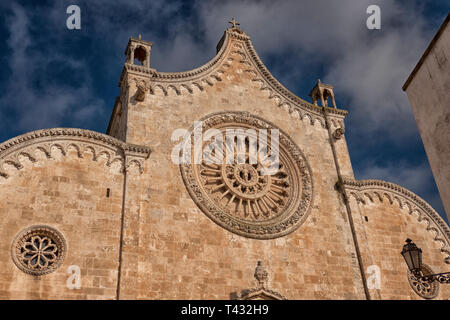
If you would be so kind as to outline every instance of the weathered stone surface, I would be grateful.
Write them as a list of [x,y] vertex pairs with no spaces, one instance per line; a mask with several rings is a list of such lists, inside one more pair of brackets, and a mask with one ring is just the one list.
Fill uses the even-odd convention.
[[[372,299],[419,298],[410,287],[400,252],[406,237],[412,238],[424,249],[426,262],[438,271],[445,271],[449,242],[448,227],[425,202],[403,190],[403,209],[391,204],[397,191],[388,183],[384,191],[392,201],[358,203],[355,199],[363,198],[366,185],[355,181],[345,140],[344,119],[346,112],[335,108],[316,106],[293,95],[273,78],[257,56],[247,35],[235,27],[226,31],[215,58],[200,68],[185,73],[161,73],[149,67],[150,57],[141,52],[142,67],[126,62],[120,82],[121,95],[116,101],[107,136],[82,130],[56,129],[18,138],[0,145],[0,228],[3,240],[0,245],[0,298],[35,299],[298,299],[366,299],[364,278],[360,272],[374,263],[381,268],[381,290],[366,290]],[[244,232],[233,232],[233,226],[224,229],[200,209],[189,193],[179,165],[171,161],[172,148],[179,142],[170,140],[174,129],[190,129],[194,122],[212,113],[246,113],[253,119],[259,118],[281,129],[295,147],[290,150],[305,159],[297,165],[308,166],[308,170],[290,170],[301,177],[308,171],[310,184],[310,202],[306,208],[303,221],[288,233],[257,239]],[[50,225],[62,233],[67,244],[65,260],[56,270],[37,279],[19,270],[11,260],[11,245],[16,235],[29,225]],[[81,270],[81,289],[67,289],[67,267],[77,265]],[[429,223],[430,231],[404,208],[412,204]],[[441,288],[438,299],[450,298],[448,289]],[[363,216],[369,216],[369,222],[362,222]],[[129,48],[138,40],[130,39]]]

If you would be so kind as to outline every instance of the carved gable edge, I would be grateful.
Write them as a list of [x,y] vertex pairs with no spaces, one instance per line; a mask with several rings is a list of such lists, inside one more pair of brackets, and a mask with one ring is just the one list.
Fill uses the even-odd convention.
[[219,44],[220,48],[214,58],[202,66],[185,72],[160,72],[154,69],[126,63],[119,82],[119,86],[126,87],[124,81],[129,78],[149,81],[149,94],[155,94],[155,90],[161,90],[165,96],[171,91],[179,96],[185,90],[192,94],[195,87],[202,91],[208,86],[213,86],[216,82],[221,81],[223,76],[234,61],[244,65],[244,72],[251,74],[252,81],[260,84],[260,90],[269,90],[269,99],[277,100],[277,106],[287,111],[292,117],[302,120],[306,117],[313,126],[317,121],[322,127],[326,128],[325,114],[334,127],[344,127],[344,120],[348,112],[340,109],[316,106],[297,96],[281,84],[269,71],[260,58],[253,46],[249,37],[243,31],[239,33],[228,28]]
[[53,128],[34,131],[10,139],[0,145],[0,176],[4,178],[8,178],[8,174],[4,171],[4,165],[8,164],[13,166],[19,170],[23,168],[20,158],[22,156],[27,157],[32,163],[37,161],[34,155],[37,150],[43,151],[47,159],[51,159],[51,149],[54,147],[58,148],[65,157],[69,149],[73,148],[76,150],[78,157],[82,158],[85,151],[90,151],[92,154],[92,160],[95,161],[101,156],[106,156],[107,160],[106,165],[109,166],[117,161],[121,164],[123,169],[127,169],[131,164],[135,164],[138,168],[141,174],[144,168],[143,160],[147,159],[151,152],[150,148],[126,143],[104,134],[88,130],[72,128]]
[[417,213],[417,219],[419,223],[423,221],[427,221],[427,231],[434,231],[435,235],[433,240],[440,243],[441,247],[440,251],[446,254],[445,262],[450,264],[450,230],[447,224],[431,206],[423,199],[414,193],[396,184],[380,180],[355,180],[348,178],[343,178],[341,184],[344,190],[347,195],[355,198],[357,202],[365,205],[368,201],[373,202],[377,200],[381,202],[386,198],[392,206],[396,201],[400,208],[407,207],[409,214]]
[[243,290],[240,295],[240,296],[237,297],[237,300],[287,300],[287,298],[275,291],[269,289],[263,288],[253,288],[251,289]]

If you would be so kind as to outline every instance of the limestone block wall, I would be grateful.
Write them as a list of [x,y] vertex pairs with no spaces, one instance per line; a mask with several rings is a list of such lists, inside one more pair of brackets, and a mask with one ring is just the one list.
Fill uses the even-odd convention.
[[[148,150],[134,146],[130,146],[108,136],[87,130],[58,128],[35,131],[12,139],[0,144],[0,230],[2,237],[0,248],[0,299],[115,299],[117,295],[117,285],[119,265],[124,181],[124,169],[134,172],[139,163],[139,152]],[[21,252],[16,251],[15,241],[23,230],[34,226],[56,229],[63,241],[56,240],[57,252],[53,246],[49,250],[64,258],[53,272],[41,274],[37,268],[28,268],[14,262],[23,261]],[[48,244],[45,239],[48,235],[39,231],[40,243],[31,241],[27,248],[36,253],[38,248],[43,255]],[[74,268],[79,270],[81,279],[80,288],[74,285]],[[42,261],[43,270],[48,270]],[[25,257],[31,257],[29,253]],[[53,258],[47,254],[47,258]]]
[[[254,273],[258,260],[265,266],[268,276],[264,289],[271,295],[289,299],[420,299],[410,287],[406,274],[406,266],[400,254],[405,238],[412,238],[424,251],[424,262],[438,272],[447,272],[450,250],[450,233],[447,225],[426,202],[402,187],[382,181],[355,181],[344,133],[345,111],[314,106],[293,95],[273,78],[257,56],[247,36],[239,30],[227,30],[215,58],[200,68],[184,73],[159,73],[149,67],[126,64],[120,81],[121,96],[116,102],[108,131],[109,136],[87,130],[55,128],[28,133],[0,144],[0,296],[5,299],[228,299],[239,296],[241,292],[258,286]],[[302,166],[311,175],[297,183],[308,190],[304,220],[291,232],[279,237],[264,236],[259,239],[235,231],[231,225],[225,228],[215,222],[194,201],[195,185],[182,174],[181,166],[171,161],[173,149],[181,140],[171,141],[172,133],[178,129],[191,129],[194,122],[212,114],[238,114],[244,112],[246,117],[260,120],[283,133],[299,161],[294,166]],[[59,250],[64,258],[53,272],[37,276],[18,268],[15,242],[22,231],[37,224],[54,228],[65,241]],[[75,290],[67,286],[69,266],[79,266],[81,273],[81,287]],[[373,289],[363,280],[371,277],[366,268],[371,266],[379,267],[381,279],[380,288]],[[449,299],[449,289],[442,285],[436,299]]]
[[[93,156],[87,153],[80,159],[75,150],[69,150],[65,157],[55,148],[51,151],[52,159],[45,159],[36,163],[28,163],[24,160],[24,168],[0,182],[0,208],[1,218],[0,227],[2,238],[0,249],[0,298],[5,299],[114,299],[116,295],[122,191],[123,176],[118,169],[105,167],[106,160],[99,159],[96,163],[88,158]],[[60,231],[66,240],[67,245],[65,261],[57,270],[38,279],[19,270],[11,259],[11,244],[16,235],[23,229],[33,225],[49,225]],[[80,266],[82,285],[81,290],[71,290],[66,287],[68,277],[67,268],[72,265]],[[110,188],[110,198],[106,197],[106,188]]]
[[[134,99],[135,86],[132,73],[126,74],[130,88],[127,122],[127,142],[151,146],[153,151],[145,166],[140,185],[133,186],[130,192],[140,194],[139,221],[139,284],[136,299],[229,299],[232,293],[256,286],[253,275],[257,261],[262,260],[269,273],[269,287],[290,299],[365,299],[364,291],[343,198],[335,187],[338,178],[324,117],[319,115],[302,114],[288,105],[280,103],[281,97],[272,97],[274,93],[256,78],[255,71],[249,68],[248,57],[242,49],[244,44],[230,41],[226,45],[224,56],[215,69],[217,77],[193,80],[198,85],[184,86],[153,81],[143,103]],[[205,215],[194,202],[188,193],[180,173],[180,167],[171,161],[172,148],[180,141],[171,141],[172,132],[177,128],[189,129],[195,121],[209,114],[224,111],[245,111],[269,121],[286,133],[303,152],[312,170],[313,188],[313,202],[307,219],[297,230],[283,237],[267,240],[257,240],[237,235],[219,226]],[[352,174],[348,154],[343,154],[341,160],[348,174]]]

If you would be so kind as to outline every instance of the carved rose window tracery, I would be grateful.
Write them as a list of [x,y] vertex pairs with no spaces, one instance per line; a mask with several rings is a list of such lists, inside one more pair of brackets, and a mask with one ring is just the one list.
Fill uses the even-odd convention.
[[[408,269],[408,280],[411,287],[417,295],[423,298],[428,299],[433,299],[438,295],[439,291],[439,283],[436,281],[430,282],[419,279],[412,273]],[[422,275],[430,275],[434,273],[430,266],[426,265],[427,264],[422,264]]]
[[12,249],[12,257],[14,262],[18,268],[26,273],[38,276],[49,273],[57,269],[61,264],[64,258],[66,245],[63,237],[60,232],[55,229],[48,226],[32,226],[22,231],[18,234],[13,242]]
[[[196,164],[194,160],[197,154],[193,150],[191,164],[181,164],[180,167],[184,182],[192,198],[204,213],[215,222],[230,231],[247,237],[263,239],[275,238],[292,232],[303,222],[307,215],[312,199],[312,189],[311,172],[303,154],[287,135],[270,123],[260,118],[245,112],[224,112],[211,115],[202,119],[202,131],[213,129],[223,133],[223,157],[229,150],[230,146],[225,143],[228,130],[235,130],[242,129],[247,133],[243,150],[238,151],[237,144],[232,145],[233,151],[237,159],[237,153],[244,154],[244,161],[234,161],[234,163],[206,161],[204,156],[202,163]],[[265,129],[270,133],[272,129],[278,129],[279,135],[279,165],[277,170],[267,174],[267,161],[262,157],[251,158],[254,153],[249,151],[257,149],[261,136],[254,137],[249,133],[251,129],[258,133],[260,129]],[[271,138],[269,133],[264,144],[267,148],[267,157],[271,156]],[[203,141],[202,148],[197,150],[204,153],[211,141]],[[194,136],[194,127],[191,131],[193,142]]]
[[264,167],[262,163],[252,164],[248,163],[248,149],[246,149],[246,163],[240,164],[223,164],[225,165],[202,163],[198,168],[200,175],[200,181],[213,200],[225,211],[231,215],[247,221],[261,221],[278,216],[289,202],[289,197],[293,187],[293,178],[291,172],[286,170],[286,165],[281,162],[277,173],[273,175],[264,175],[262,171]]

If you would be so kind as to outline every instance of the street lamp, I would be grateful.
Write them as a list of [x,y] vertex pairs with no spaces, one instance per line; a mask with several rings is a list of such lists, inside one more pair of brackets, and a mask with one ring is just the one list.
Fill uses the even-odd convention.
[[410,238],[406,239],[406,243],[403,247],[401,254],[405,260],[406,263],[409,269],[414,275],[416,278],[426,282],[432,282],[437,281],[440,283],[450,283],[450,272],[435,274],[423,274],[422,269],[422,250],[415,245]]
[[419,275],[421,270],[422,264],[422,250],[415,245],[412,241],[411,239],[407,238],[406,243],[403,247],[403,249],[401,253],[410,271],[415,275]]

